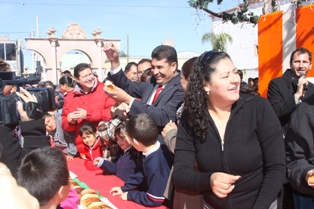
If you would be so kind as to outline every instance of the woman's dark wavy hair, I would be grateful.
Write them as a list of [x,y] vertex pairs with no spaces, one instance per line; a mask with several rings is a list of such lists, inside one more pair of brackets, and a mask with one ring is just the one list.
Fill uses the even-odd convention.
[[208,112],[208,103],[207,94],[204,89],[204,81],[209,82],[211,78],[211,74],[216,71],[216,66],[219,61],[223,59],[228,58],[231,60],[229,55],[227,53],[211,50],[213,51],[206,52],[199,57],[194,64],[190,79],[185,96],[185,100],[184,107],[181,119],[183,120],[194,138],[204,141],[206,136],[207,127],[209,120],[207,110]]

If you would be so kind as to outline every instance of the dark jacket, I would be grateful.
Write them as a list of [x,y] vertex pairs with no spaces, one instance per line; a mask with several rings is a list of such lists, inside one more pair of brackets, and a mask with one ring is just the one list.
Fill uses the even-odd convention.
[[[163,194],[165,190],[167,183],[168,178],[170,174],[170,170],[173,163],[173,156],[171,152],[166,147],[162,147],[158,142],[158,149],[145,156],[142,167],[142,171],[136,172],[129,177],[122,188],[120,189],[124,192],[128,191],[127,200],[131,200],[139,204],[150,207],[154,207],[162,205],[168,206],[172,205],[170,201],[164,198]],[[139,189],[140,184],[142,187],[140,191],[133,189]]]
[[313,138],[314,130],[314,100],[310,104],[306,103],[301,103],[294,112],[291,116],[291,121],[288,128],[285,140],[286,144],[287,160],[287,166],[288,178],[293,188],[299,192],[314,197],[314,189],[307,185],[305,178],[308,171],[314,169],[314,136]]
[[154,76],[151,77],[148,81],[144,82],[132,82],[127,78],[121,69],[119,72],[113,75],[109,75],[109,79],[116,85],[121,88],[125,91],[132,96],[136,98],[141,98],[141,101],[136,99],[134,100],[130,109],[129,116],[133,116],[140,113],[146,113],[152,117],[156,123],[159,129],[159,132],[161,132],[164,126],[171,120],[176,122],[176,111],[180,106],[183,101],[184,97],[184,92],[180,84],[180,73],[170,80],[165,87],[161,92],[156,101],[153,105],[148,105],[147,103],[154,90],[155,86],[158,85]]
[[22,149],[18,139],[12,135],[12,130],[8,127],[0,124],[0,142],[3,149],[3,153],[1,153],[3,161],[7,166],[10,170],[13,176],[16,176],[17,168],[20,164],[23,157],[34,149],[45,146],[50,146],[49,136],[46,136],[46,128],[44,123],[44,119],[35,120],[26,122],[20,122],[21,133],[24,138],[24,145]]
[[131,147],[126,151],[119,149],[115,162],[112,162],[104,160],[103,164],[101,166],[102,169],[114,174],[118,177],[124,181],[126,181],[130,175],[132,175],[135,171],[136,167],[140,165],[138,165],[139,159],[139,152],[132,147]]
[[[282,77],[276,78],[269,83],[267,97],[273,108],[280,121],[281,125],[285,134],[292,112],[296,109],[297,105],[295,102],[294,94],[296,93],[297,87],[298,79],[293,76],[290,69],[287,69]],[[308,89],[306,92],[302,101],[306,102],[310,96],[313,96],[314,92],[314,85],[310,81],[308,85]]]
[[[268,101],[258,96],[243,95],[238,101],[233,104],[230,117],[226,128],[223,143],[220,137],[218,130],[214,122],[209,113],[208,114],[209,120],[205,142],[202,142],[191,135],[190,130],[182,117],[178,129],[175,154],[173,180],[176,187],[190,190],[196,192],[203,192],[204,201],[213,208],[218,209],[267,209],[276,198],[286,178],[286,164],[284,144],[282,130],[277,117],[271,107]],[[219,198],[212,192],[210,182],[211,175],[216,172],[221,172],[233,175],[239,175],[242,177],[234,183],[235,189],[225,198]],[[201,172],[195,172],[193,167],[196,159]]]

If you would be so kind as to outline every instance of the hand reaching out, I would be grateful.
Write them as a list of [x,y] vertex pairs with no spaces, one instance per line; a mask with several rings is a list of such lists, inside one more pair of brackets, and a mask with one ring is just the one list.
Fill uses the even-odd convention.
[[112,98],[117,102],[123,102],[127,104],[129,104],[133,99],[133,97],[131,96],[123,90],[120,88],[119,88],[116,86],[114,91],[110,90],[107,90],[105,87],[104,90],[108,96]]
[[173,129],[178,129],[176,124],[170,120],[170,122],[165,125],[167,126],[164,127],[162,132],[161,133],[164,138],[168,132]]
[[119,57],[118,51],[116,47],[113,43],[108,43],[104,46],[103,50],[105,53],[107,57],[111,63],[112,67],[112,69],[115,69],[120,66]]
[[176,45],[175,41],[171,38],[170,39],[166,38],[164,42],[160,43],[163,45],[166,45],[174,47]]
[[96,166],[99,164],[101,157],[98,157],[94,159],[93,164]]
[[110,194],[112,194],[114,196],[118,195],[122,195],[123,194],[123,190],[122,192],[121,187],[114,187],[110,190]]

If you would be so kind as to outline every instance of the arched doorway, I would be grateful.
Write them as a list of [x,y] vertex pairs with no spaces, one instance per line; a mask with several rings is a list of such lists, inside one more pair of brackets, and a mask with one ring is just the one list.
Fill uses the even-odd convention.
[[80,51],[87,55],[90,58],[92,70],[97,71],[98,76],[100,81],[103,80],[105,71],[104,67],[106,56],[102,49],[105,44],[110,42],[114,43],[117,48],[120,49],[120,40],[116,39],[104,39],[101,35],[102,31],[99,29],[92,31],[93,39],[87,39],[85,33],[78,24],[72,22],[68,27],[63,34],[61,39],[54,35],[56,31],[54,28],[49,29],[47,33],[49,38],[26,38],[26,47],[28,50],[32,50],[42,55],[43,59],[45,60],[46,68],[44,69],[47,76],[53,83],[57,84],[60,73],[60,62],[63,56],[68,52],[74,50]]

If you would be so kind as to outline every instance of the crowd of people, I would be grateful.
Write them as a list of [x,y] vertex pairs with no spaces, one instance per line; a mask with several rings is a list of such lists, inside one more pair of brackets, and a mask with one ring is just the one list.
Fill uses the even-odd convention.
[[[18,208],[77,208],[77,195],[69,183],[69,173],[66,161],[81,157],[87,170],[100,170],[105,175],[116,175],[126,183],[121,187],[113,187],[110,192],[113,196],[120,196],[122,200],[133,201],[144,206],[153,207],[164,205],[169,208],[244,209],[285,209],[289,208],[300,209],[314,208],[313,195],[314,182],[310,183],[310,178],[314,175],[313,138],[314,85],[304,78],[312,66],[312,54],[305,48],[296,49],[290,56],[290,69],[286,70],[282,77],[273,79],[269,84],[267,99],[258,95],[258,78],[243,81],[243,72],[235,67],[230,56],[225,52],[212,50],[190,59],[179,70],[176,49],[169,45],[161,45],[152,50],[151,59],[143,59],[139,63],[131,62],[122,70],[116,46],[108,42],[103,49],[111,64],[111,68],[104,81],[100,81],[89,64],[81,63],[74,68],[73,75],[69,72],[64,72],[57,86],[50,81],[41,81],[37,87],[51,88],[54,92],[55,109],[41,113],[35,97],[22,87],[15,94],[21,98],[29,109],[18,103],[20,118],[20,124],[0,125],[0,162],[0,181],[9,180],[11,190],[36,198],[38,203],[33,199],[25,200],[23,196],[16,204],[25,205]],[[1,87],[3,95],[12,94],[11,86],[5,85]],[[9,71],[8,66],[2,63],[3,71]]]

